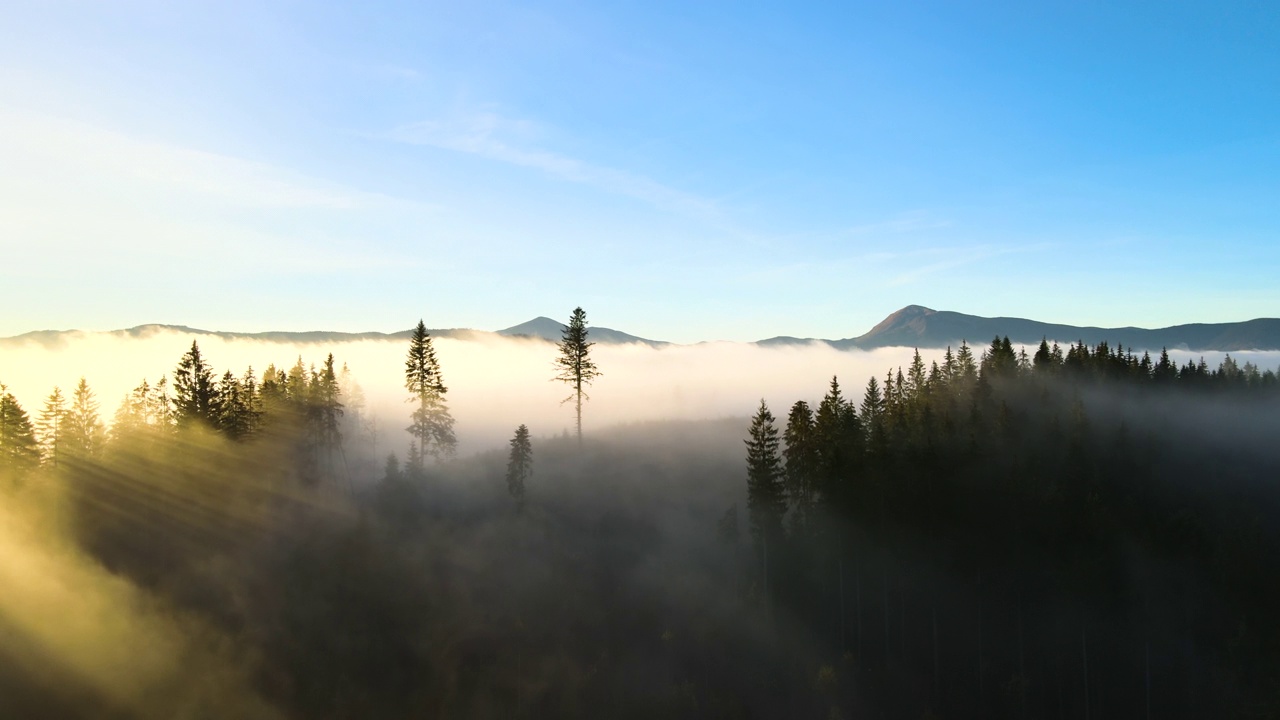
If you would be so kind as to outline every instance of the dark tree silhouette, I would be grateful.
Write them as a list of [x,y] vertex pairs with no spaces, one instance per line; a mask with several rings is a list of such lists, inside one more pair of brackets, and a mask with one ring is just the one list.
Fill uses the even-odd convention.
[[411,425],[407,429],[413,438],[408,463],[410,470],[421,470],[426,456],[430,455],[438,460],[451,457],[455,454],[457,441],[453,430],[454,422],[444,397],[448,390],[443,382],[441,370],[430,336],[427,332],[424,323],[420,320],[411,337],[405,368],[405,386],[411,395],[408,401],[418,404],[411,414]]
[[763,398],[753,419],[746,442],[747,452],[747,493],[750,531],[758,550],[766,553],[769,543],[775,544],[782,535],[782,519],[787,507],[786,491],[779,449],[780,442],[774,418]]
[[581,307],[577,307],[571,315],[570,322],[562,331],[562,338],[558,346],[560,353],[554,363],[559,372],[554,379],[569,384],[572,389],[572,394],[562,402],[574,401],[576,414],[576,434],[580,445],[582,441],[582,404],[584,399],[589,399],[584,390],[584,386],[590,384],[594,379],[602,374],[591,359],[589,353],[594,343],[589,342],[586,315]]
[[507,488],[509,493],[516,502],[518,510],[523,509],[526,489],[526,481],[532,474],[533,456],[529,430],[525,424],[521,424],[516,430],[514,435],[510,442],[510,449],[506,475]]
[[173,383],[174,393],[173,401],[176,421],[179,427],[186,427],[198,423],[211,427],[216,426],[219,400],[218,390],[210,368],[205,362],[199,350],[197,342],[193,341],[191,348],[181,359],[175,370]]

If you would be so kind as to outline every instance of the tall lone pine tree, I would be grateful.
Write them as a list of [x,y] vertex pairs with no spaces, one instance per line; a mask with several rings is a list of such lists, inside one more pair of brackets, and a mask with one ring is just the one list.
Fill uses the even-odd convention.
[[601,374],[589,356],[590,348],[595,344],[588,341],[588,334],[585,310],[578,306],[572,313],[569,325],[562,330],[562,339],[558,346],[560,354],[553,364],[560,370],[554,379],[569,384],[572,388],[572,394],[561,403],[575,401],[576,419],[576,433],[580,446],[582,441],[582,403],[584,398],[589,399],[584,390],[584,385],[588,385]]
[[405,386],[411,396],[407,401],[418,403],[411,416],[412,423],[407,430],[413,438],[409,453],[408,463],[410,468],[420,469],[427,454],[438,459],[451,456],[456,452],[456,438],[453,430],[454,420],[450,414],[444,396],[448,391],[442,380],[441,370],[429,335],[426,330],[424,323],[420,320],[412,335],[406,362]]

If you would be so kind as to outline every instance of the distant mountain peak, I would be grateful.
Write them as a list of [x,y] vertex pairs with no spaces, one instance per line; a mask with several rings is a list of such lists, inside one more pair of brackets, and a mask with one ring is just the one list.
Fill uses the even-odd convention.
[[864,337],[891,330],[896,327],[906,326],[917,320],[936,314],[935,310],[919,305],[908,305],[888,316],[869,331]]
[[920,305],[909,305],[891,314],[864,335],[843,340],[829,341],[834,347],[867,349],[890,346],[939,348],[965,341],[980,348],[996,337],[1009,337],[1014,344],[1034,346],[1043,338],[1065,344],[1082,341],[1091,346],[1103,341],[1137,350],[1158,351],[1162,348],[1205,351],[1280,350],[1280,319],[1258,319],[1235,323],[1189,324],[1157,329],[1083,327],[1049,323],[1014,317],[984,317],[949,311],[937,311]]
[[[563,336],[564,324],[551,318],[540,316],[523,323],[497,331],[497,334],[512,337],[531,337],[559,343]],[[611,344],[640,343],[655,347],[670,344],[663,341],[657,341],[639,337],[605,327],[594,327],[588,326],[588,341]]]
[[528,321],[500,330],[496,331],[500,336],[533,337],[549,340],[557,341],[561,339],[563,330],[566,326],[558,321],[544,316],[540,316]]

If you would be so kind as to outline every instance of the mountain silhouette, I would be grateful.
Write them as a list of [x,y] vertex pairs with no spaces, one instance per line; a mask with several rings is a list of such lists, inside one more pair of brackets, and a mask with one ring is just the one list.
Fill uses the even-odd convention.
[[994,338],[1008,336],[1015,345],[1037,345],[1043,338],[1066,345],[1082,341],[1091,347],[1103,341],[1135,350],[1157,351],[1162,348],[1196,351],[1280,350],[1280,319],[1264,318],[1232,323],[1186,324],[1154,329],[1132,327],[1106,328],[1048,323],[1016,317],[984,317],[949,311],[939,311],[917,305],[910,305],[891,314],[863,335],[839,340],[826,340],[774,337],[760,342],[765,345],[780,345],[813,342],[825,343],[840,349],[870,349],[895,346],[926,348],[955,347],[963,340],[978,348],[984,347]]
[[[1280,318],[1262,318],[1239,322],[1185,324],[1155,329],[1131,327],[1107,328],[1058,324],[1013,317],[984,317],[911,305],[894,312],[861,336],[833,340],[780,336],[758,341],[758,345],[771,346],[822,343],[840,349],[870,349],[894,346],[926,348],[956,347],[963,340],[981,350],[995,337],[1008,337],[1016,345],[1036,346],[1043,338],[1066,345],[1082,341],[1091,346],[1103,341],[1135,350],[1158,351],[1163,348],[1191,351],[1280,351]],[[251,333],[202,330],[179,325],[148,324],[105,333],[119,337],[140,338],[163,332],[257,341],[323,344],[369,340],[408,339],[412,330],[388,332],[276,331]],[[494,332],[460,328],[428,329],[433,337],[469,339],[492,335],[531,338],[558,343],[565,325],[549,317],[543,316]],[[0,346],[31,342],[55,348],[84,333],[83,331],[37,331],[0,339]],[[610,328],[588,326],[590,341],[602,344],[640,343],[652,347],[667,346],[671,343],[643,338]]]

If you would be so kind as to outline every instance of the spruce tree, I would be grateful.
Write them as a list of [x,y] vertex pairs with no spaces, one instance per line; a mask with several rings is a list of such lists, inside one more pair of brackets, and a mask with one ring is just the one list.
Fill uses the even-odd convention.
[[444,397],[448,390],[442,379],[441,371],[430,336],[421,319],[412,334],[406,362],[405,385],[410,394],[409,402],[418,403],[411,415],[412,424],[407,429],[413,438],[408,464],[413,470],[420,470],[426,455],[430,455],[438,459],[452,457],[456,451],[456,439],[453,428],[454,420],[450,414]]
[[1154,381],[1160,384],[1165,384],[1173,382],[1177,378],[1178,370],[1176,363],[1172,362],[1168,354],[1167,348],[1162,348],[1159,360],[1155,364],[1152,375]]
[[252,366],[249,366],[240,381],[246,418],[247,434],[252,434],[258,431],[262,425],[262,418],[264,413],[262,395]]
[[506,480],[509,493],[516,500],[517,510],[523,509],[525,498],[525,482],[532,474],[532,450],[529,431],[526,425],[520,424],[510,442],[510,451],[506,474]]
[[64,433],[64,440],[68,457],[79,459],[95,456],[101,451],[105,430],[98,413],[98,404],[84,376],[79,381],[73,394],[71,404],[67,411]]
[[571,315],[570,322],[562,331],[562,338],[558,346],[560,354],[554,362],[559,371],[554,379],[569,384],[573,393],[562,402],[575,401],[576,417],[576,433],[580,446],[582,441],[582,403],[584,398],[589,399],[584,390],[584,385],[588,385],[601,374],[589,356],[590,348],[595,344],[588,341],[586,314],[581,307],[577,307]]
[[253,398],[251,393],[228,369],[222,377],[218,384],[219,403],[217,408],[216,427],[232,440],[244,440],[252,431],[255,420],[253,416]]
[[35,468],[39,463],[40,457],[39,450],[32,425],[26,413],[14,397],[3,384],[0,384],[0,469],[8,469],[20,474]]
[[1051,350],[1046,337],[1042,337],[1042,340],[1037,349],[1032,360],[1032,365],[1035,372],[1040,375],[1048,375],[1054,372],[1056,368]]
[[334,466],[333,456],[335,452],[341,452],[342,436],[340,422],[343,415],[343,405],[340,401],[341,391],[335,369],[333,356],[330,352],[320,372],[316,374],[312,397],[312,421],[317,447],[323,456],[325,471],[331,474]]
[[815,434],[818,440],[818,464],[821,489],[824,495],[823,501],[834,502],[836,489],[849,473],[852,462],[861,445],[860,438],[861,429],[854,406],[844,396],[837,377],[833,376],[827,393],[819,404],[815,419]]
[[909,404],[914,405],[922,400],[927,386],[925,367],[917,347],[914,351],[913,358],[907,372],[904,396],[905,401]]
[[35,425],[35,431],[40,450],[42,462],[57,468],[64,445],[67,411],[65,398],[61,392],[60,388],[55,386],[52,393],[48,397]]
[[796,511],[793,517],[793,528],[801,530],[809,522],[816,488],[819,462],[819,449],[813,412],[806,401],[796,401],[789,412],[787,424],[783,434],[785,468],[786,492]]
[[748,507],[751,533],[757,545],[772,544],[774,540],[781,537],[782,518],[786,510],[786,494],[779,451],[779,439],[774,417],[762,398],[758,411],[753,417],[746,442],[747,450],[747,477]]
[[210,368],[203,360],[197,342],[193,341],[191,349],[183,356],[174,372],[174,405],[175,419],[179,427],[186,427],[197,423],[212,427],[216,427],[218,411],[218,390]]
[[877,457],[882,457],[888,453],[888,438],[885,426],[885,401],[876,378],[872,376],[868,382],[860,408],[860,416],[866,439],[867,446],[870,452]]
[[989,349],[984,353],[981,364],[981,376],[989,381],[996,378],[1008,378],[1016,376],[1018,372],[1018,358],[1008,337],[1002,337],[997,336],[993,340]]
[[956,356],[956,374],[962,393],[970,391],[976,384],[978,377],[978,368],[971,349],[966,341],[962,341]]

